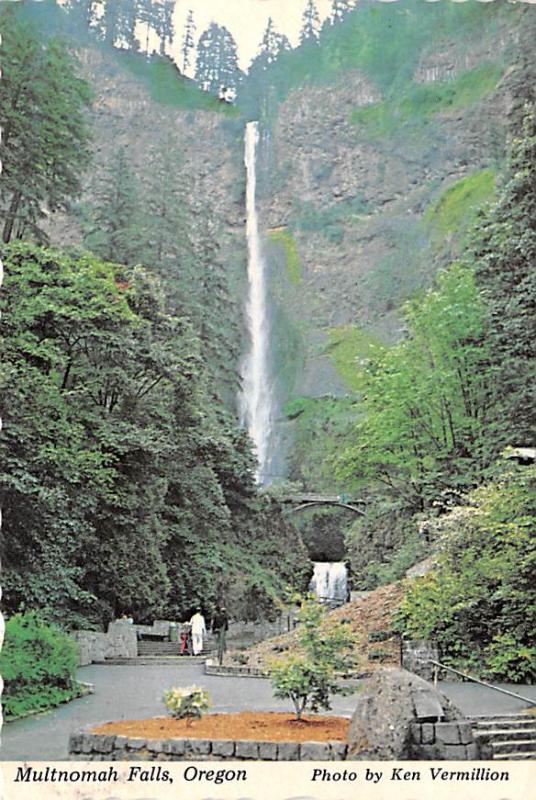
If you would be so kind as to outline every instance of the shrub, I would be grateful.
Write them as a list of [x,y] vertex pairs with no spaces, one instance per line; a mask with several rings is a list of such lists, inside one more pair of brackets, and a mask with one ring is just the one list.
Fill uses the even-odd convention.
[[336,672],[346,672],[351,664],[350,649],[355,643],[355,638],[346,624],[339,623],[328,626],[324,624],[325,608],[315,600],[307,599],[302,602],[298,618],[300,623],[299,634],[299,645],[300,653],[291,653],[270,663],[270,674],[275,697],[292,700],[296,714],[296,719],[300,720],[307,707],[316,712],[321,708],[327,710],[331,709],[330,698],[331,694],[346,694],[347,690],[339,685],[336,680]]
[[413,638],[432,639],[438,643],[443,661],[463,669],[474,669],[485,677],[514,682],[533,682],[536,678],[536,654],[533,644],[533,633],[536,622],[534,596],[534,575],[536,564],[534,529],[536,521],[536,467],[517,467],[497,465],[498,476],[469,493],[467,505],[458,507],[436,521],[441,534],[441,551],[434,571],[409,583],[401,608],[399,623],[403,632]]
[[198,719],[207,711],[210,706],[210,700],[208,692],[197,686],[192,686],[184,688],[172,688],[164,693],[164,702],[168,710],[172,716],[178,719],[186,719],[190,720],[194,718]]
[[44,710],[79,695],[75,679],[77,664],[77,645],[68,635],[55,626],[46,623],[34,612],[14,615],[6,624],[4,645],[0,658],[0,669],[5,682],[3,701],[5,717],[9,719],[35,711]]

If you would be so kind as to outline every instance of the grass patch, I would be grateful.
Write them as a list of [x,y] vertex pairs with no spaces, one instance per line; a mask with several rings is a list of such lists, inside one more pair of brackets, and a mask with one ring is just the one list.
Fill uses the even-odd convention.
[[152,56],[149,60],[142,54],[114,51],[117,59],[121,65],[130,71],[148,90],[152,99],[156,102],[169,106],[183,108],[191,110],[198,109],[213,111],[227,115],[235,116],[239,113],[236,107],[218,99],[212,95],[199,89],[193,81],[183,76],[171,60],[158,56]]
[[344,325],[329,330],[329,342],[325,351],[330,357],[338,373],[343,379],[348,387],[355,391],[359,390],[361,383],[360,367],[363,363],[377,354],[382,345],[377,339],[356,326],[350,325]]
[[502,69],[498,64],[490,62],[463,73],[450,81],[421,84],[411,84],[402,96],[394,96],[384,101],[356,109],[350,114],[350,123],[361,126],[364,134],[374,139],[387,137],[393,135],[399,127],[411,122],[422,124],[439,112],[468,107],[478,102],[495,88],[502,74]]
[[428,207],[424,216],[425,220],[433,226],[438,234],[443,235],[467,228],[481,206],[492,198],[495,190],[495,173],[492,169],[488,168],[473,173],[459,180],[446,189],[435,203]]
[[73,686],[69,688],[61,688],[53,686],[43,687],[27,688],[18,695],[8,697],[4,699],[3,704],[4,718],[6,722],[13,721],[50,710],[87,694],[86,687],[73,681]]
[[269,232],[268,237],[271,243],[283,246],[285,256],[286,272],[289,282],[295,285],[299,285],[302,281],[302,277],[301,264],[295,240],[292,234],[287,229],[281,228]]
[[302,202],[296,205],[289,224],[291,229],[309,232],[316,232],[322,234],[329,242],[340,243],[343,237],[343,222],[353,218],[357,219],[371,210],[362,196],[353,198],[319,209],[309,202]]

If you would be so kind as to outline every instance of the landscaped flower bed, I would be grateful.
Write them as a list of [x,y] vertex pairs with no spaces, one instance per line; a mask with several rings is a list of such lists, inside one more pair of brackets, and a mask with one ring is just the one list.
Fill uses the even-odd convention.
[[310,761],[323,760],[338,761],[346,759],[347,747],[346,738],[350,720],[341,717],[327,716],[305,717],[298,722],[292,714],[275,712],[243,712],[232,714],[211,714],[199,719],[176,719],[165,717],[141,720],[109,722],[86,731],[71,734],[69,745],[70,758],[84,760],[133,760],[151,761],[232,760]]

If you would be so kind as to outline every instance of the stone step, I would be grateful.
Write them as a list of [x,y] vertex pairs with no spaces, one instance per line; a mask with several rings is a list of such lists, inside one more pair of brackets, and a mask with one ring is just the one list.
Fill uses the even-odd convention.
[[177,656],[173,655],[155,656],[140,656],[133,658],[113,658],[100,662],[93,662],[98,665],[117,666],[152,666],[183,665],[188,663],[203,664],[209,655],[214,655],[210,653],[198,656]]
[[525,727],[513,728],[507,727],[503,728],[485,729],[481,728],[473,730],[475,737],[489,737],[493,742],[520,740],[536,740],[536,727]]
[[502,720],[491,719],[489,720],[483,720],[478,722],[470,721],[472,726],[476,730],[492,730],[490,731],[506,729],[527,729],[536,727],[536,719],[531,717],[517,717],[515,718],[506,718]]
[[[170,642],[142,641],[144,640],[138,642],[138,656],[163,655],[180,655],[181,644],[177,642]],[[211,651],[210,646],[205,645],[201,654],[205,654]]]
[[499,722],[506,720],[536,720],[536,716],[527,713],[509,712],[511,713],[495,714],[473,715],[468,717],[468,720],[473,723],[479,723],[484,721]]
[[536,752],[536,738],[534,739],[520,739],[510,740],[492,741],[491,746],[493,750],[494,758],[497,753],[502,754],[520,752],[529,752],[533,754],[532,758]]
[[176,642],[141,641],[138,641],[138,655],[167,654],[180,654],[180,643]]
[[503,753],[493,753],[493,760],[531,760],[535,758],[535,753],[532,751],[515,751],[517,752]]

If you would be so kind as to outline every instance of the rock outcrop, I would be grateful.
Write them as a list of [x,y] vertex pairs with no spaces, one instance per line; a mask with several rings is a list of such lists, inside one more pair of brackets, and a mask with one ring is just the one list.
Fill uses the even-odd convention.
[[471,727],[457,708],[439,691],[432,684],[405,670],[393,668],[382,668],[375,672],[360,692],[356,709],[353,715],[348,735],[348,760],[427,760],[462,760],[479,758],[479,752],[473,737]]

